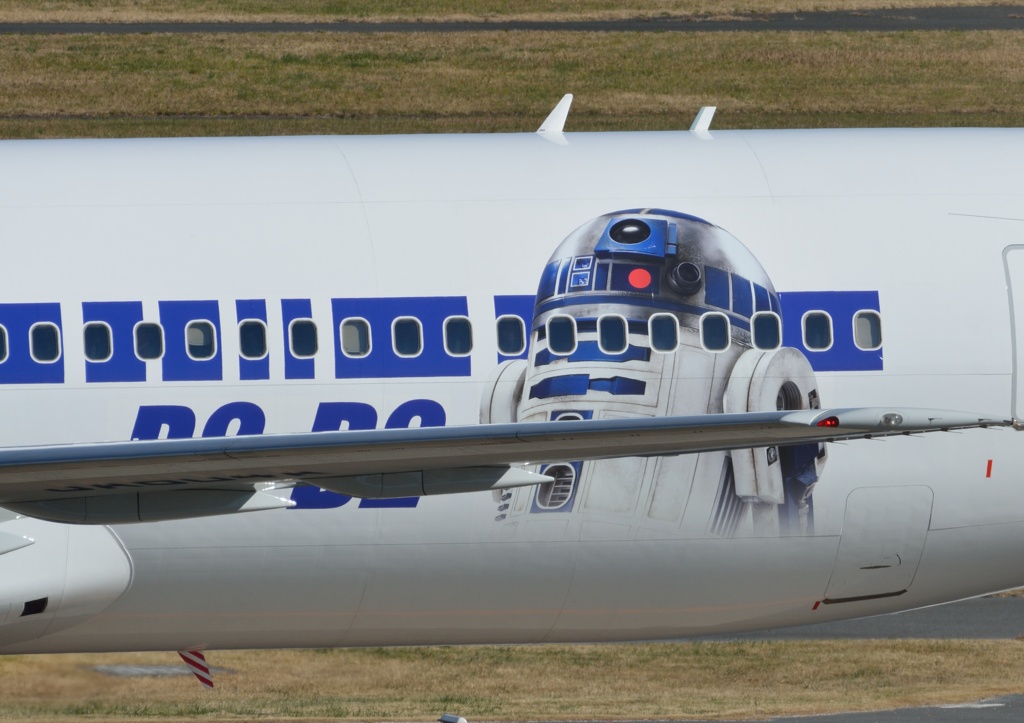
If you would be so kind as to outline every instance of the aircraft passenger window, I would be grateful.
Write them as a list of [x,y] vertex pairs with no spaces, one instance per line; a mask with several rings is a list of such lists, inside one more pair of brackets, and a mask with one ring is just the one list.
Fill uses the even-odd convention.
[[49,323],[36,323],[30,329],[30,354],[35,361],[45,363],[51,363],[57,360],[60,355],[59,331],[55,324]]
[[138,357],[143,360],[154,360],[163,357],[163,331],[159,324],[151,323],[141,323],[135,326],[135,350]]
[[549,350],[553,353],[561,355],[571,354],[576,348],[576,329],[575,320],[568,316],[551,316],[547,322],[547,337]]
[[445,321],[444,329],[445,349],[452,356],[464,356],[470,354],[473,345],[471,324],[469,319],[465,317],[452,317]]
[[752,341],[754,349],[763,350],[773,350],[781,347],[781,323],[779,317],[771,312],[758,312],[752,317],[751,324]]
[[679,340],[678,322],[675,316],[670,314],[654,314],[649,321],[650,347],[657,352],[671,352],[676,350]]
[[318,350],[318,338],[316,324],[310,319],[298,319],[291,322],[289,333],[291,353],[296,358],[312,358]]
[[516,356],[522,353],[525,349],[525,326],[523,320],[517,316],[508,315],[499,317],[496,323],[497,328],[498,348],[503,355]]
[[106,362],[112,357],[112,348],[111,329],[107,324],[93,322],[85,325],[83,331],[84,351],[86,359],[92,362]]
[[213,324],[207,321],[192,321],[185,328],[187,354],[193,359],[204,360],[212,358],[216,352],[216,338]]
[[393,336],[393,345],[395,353],[400,356],[411,357],[419,355],[422,350],[422,328],[418,319],[411,317],[403,317],[395,320],[392,328]]
[[724,314],[716,313],[709,313],[701,316],[700,325],[701,341],[705,349],[716,352],[726,350],[730,343],[730,324],[728,319]]
[[821,351],[829,349],[832,345],[832,326],[830,316],[824,312],[816,311],[807,313],[804,317],[803,322],[804,344],[808,350]]
[[267,355],[266,326],[261,320],[245,320],[239,324],[239,349],[242,357],[248,359],[261,359]]
[[880,315],[873,311],[860,311],[854,317],[854,337],[856,346],[863,350],[875,350],[881,347],[882,341]]
[[620,354],[625,351],[628,345],[627,323],[623,317],[615,315],[604,315],[598,319],[598,335],[599,347],[605,354]]
[[7,333],[4,327],[0,326],[0,363],[6,361],[8,357]]
[[371,347],[370,327],[366,320],[358,318],[351,318],[343,321],[340,327],[342,352],[348,357],[357,358],[365,357],[370,353]]

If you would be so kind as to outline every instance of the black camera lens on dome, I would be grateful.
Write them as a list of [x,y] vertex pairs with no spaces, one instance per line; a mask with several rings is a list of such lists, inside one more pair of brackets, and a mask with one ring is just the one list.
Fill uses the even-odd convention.
[[670,286],[682,295],[689,296],[698,292],[702,286],[702,273],[700,267],[690,261],[678,264],[669,271],[667,279]]
[[632,219],[618,221],[609,230],[609,235],[612,240],[618,243],[625,244],[636,244],[644,241],[650,237],[651,233],[650,227],[643,221]]

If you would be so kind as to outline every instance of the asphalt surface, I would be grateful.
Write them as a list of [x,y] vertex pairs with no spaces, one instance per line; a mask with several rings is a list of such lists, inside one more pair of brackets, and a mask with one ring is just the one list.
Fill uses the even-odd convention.
[[814,625],[706,638],[717,640],[791,640],[892,638],[963,639],[1010,639],[1024,636],[1024,598],[980,598],[957,603],[874,617]]
[[[760,632],[716,637],[725,640],[758,640],[912,638],[946,639],[950,638],[1011,639],[1024,635],[1024,598],[982,598],[953,604],[870,618]],[[778,723],[911,723],[1018,723],[1024,720],[1024,695],[1013,695],[952,706],[934,706],[865,713],[832,714],[821,716],[782,717],[766,719]]]
[[[862,713],[833,714],[820,716],[779,717],[762,719],[774,723],[1012,723],[1018,723],[1024,719],[1024,695],[1016,695],[985,700],[974,703],[951,706],[942,706]],[[687,720],[678,723],[711,723],[701,721]],[[655,723],[650,721],[624,721],[623,723]],[[657,723],[675,723],[671,721],[657,721]],[[724,723],[720,719],[715,723]]]
[[395,22],[370,23],[360,22],[261,23],[241,22],[42,23],[0,23],[0,34],[132,34],[155,33],[218,33],[229,34],[265,32],[394,33],[425,32],[534,31],[586,32],[607,31],[653,32],[738,31],[770,30],[775,31],[896,31],[921,30],[1024,30],[1024,5],[1001,6],[936,7],[795,13],[754,14],[725,19],[692,17],[639,18],[635,19],[567,21]]
[[[994,639],[1015,638],[1024,635],[1024,598],[983,598],[920,610],[856,620],[702,639],[725,640],[759,640],[905,638],[967,638]],[[816,716],[779,717],[762,719],[774,723],[1019,723],[1024,720],[1024,694],[987,699],[965,704],[910,708],[862,713],[847,713]],[[625,723],[652,723],[637,721]],[[685,723],[702,723],[690,720]],[[667,720],[656,723],[673,723]]]

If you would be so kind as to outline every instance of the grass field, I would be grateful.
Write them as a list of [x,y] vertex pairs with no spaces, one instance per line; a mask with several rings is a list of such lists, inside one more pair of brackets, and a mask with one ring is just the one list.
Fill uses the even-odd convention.
[[39,137],[521,131],[534,130],[565,91],[577,96],[566,130],[685,129],[701,104],[718,105],[715,128],[939,125],[1024,126],[1024,32],[820,33],[585,33],[501,32],[493,33],[346,35],[333,34],[4,36],[0,49],[0,137]]
[[277,21],[341,20],[514,19],[562,19],[652,17],[671,15],[702,15],[723,16],[755,12],[806,11],[828,9],[883,8],[903,9],[918,6],[1008,4],[995,0],[814,0],[655,0],[624,2],[612,0],[475,0],[471,3],[446,0],[240,0],[9,0],[0,6],[0,21],[97,21],[182,20]]
[[1024,643],[1015,641],[858,641],[649,644],[606,646],[493,646],[458,648],[410,648],[322,651],[211,652],[209,663],[235,672],[215,674],[216,690],[207,692],[193,678],[113,678],[93,671],[94,664],[174,664],[174,653],[0,657],[0,719],[41,721],[73,718],[114,721],[156,717],[167,720],[211,718],[222,720],[434,720],[443,712],[459,713],[473,722],[483,720],[723,718],[747,718],[785,713],[802,714],[967,701],[1024,690]]

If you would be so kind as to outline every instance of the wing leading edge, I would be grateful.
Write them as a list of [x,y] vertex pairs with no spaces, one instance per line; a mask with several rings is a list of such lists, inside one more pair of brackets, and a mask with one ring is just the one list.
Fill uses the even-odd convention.
[[524,465],[560,461],[682,454],[1012,425],[1012,421],[960,412],[889,408],[848,408],[838,409],[666,417],[329,432],[13,448],[0,450],[0,504],[19,513],[60,521],[105,523],[188,517],[291,506],[290,500],[272,494],[274,485],[302,483],[357,497],[372,498],[455,493],[537,484],[551,479],[519,468]]

